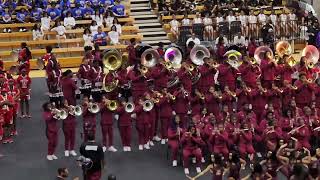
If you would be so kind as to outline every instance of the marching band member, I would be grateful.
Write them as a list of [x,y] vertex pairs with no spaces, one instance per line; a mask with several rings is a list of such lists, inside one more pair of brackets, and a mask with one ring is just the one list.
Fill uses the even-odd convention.
[[243,62],[239,67],[239,71],[241,75],[241,79],[247,87],[252,88],[256,87],[256,82],[258,78],[261,74],[261,69],[260,71],[259,65],[256,64],[251,61],[247,58],[243,58]]
[[205,96],[201,93],[197,90],[199,89],[195,89],[194,91],[193,89],[190,95],[190,99],[191,113],[192,116],[201,115],[201,111],[203,103],[205,100]]
[[238,119],[236,114],[235,113],[231,113],[230,118],[226,118],[225,122],[224,120],[225,125],[225,129],[228,134],[228,146],[231,148],[233,148],[234,144],[236,144],[237,143],[239,138],[238,135],[240,128],[241,125],[239,120]]
[[181,87],[180,86],[179,90],[174,93],[174,95],[176,98],[175,102],[172,107],[173,107],[174,112],[179,116],[179,120],[180,120],[184,128],[188,127],[187,126],[188,116],[188,112],[190,108],[190,104],[189,103],[191,98],[190,97],[188,92]]
[[168,129],[170,120],[172,117],[172,111],[173,111],[171,103],[174,99],[172,95],[171,97],[169,93],[168,93],[166,88],[165,87],[162,91],[163,95],[159,102],[160,115],[161,131],[161,144],[165,144],[168,136]]
[[192,89],[192,82],[191,78],[192,78],[194,74],[193,70],[192,72],[190,67],[192,66],[192,65],[186,62],[183,62],[182,65],[182,67],[178,70],[177,75],[178,76],[181,83],[185,90],[189,93],[191,93]]
[[303,108],[305,106],[311,105],[312,97],[314,94],[314,85],[310,79],[307,79],[306,74],[307,73],[301,72],[299,75],[299,80],[295,81],[294,85],[298,88],[297,89],[295,92],[295,100],[299,108]]
[[209,114],[212,113],[216,116],[220,115],[219,114],[220,109],[219,108],[219,104],[221,103],[222,97],[221,92],[217,91],[214,90],[216,89],[212,86],[211,85],[208,92],[204,93],[205,95],[205,102],[204,104]]
[[148,101],[152,101],[150,102],[153,103],[153,107],[148,111],[146,112],[148,119],[147,117],[149,124],[150,122],[150,129],[148,135],[148,145],[150,146],[154,146],[153,139],[156,141],[160,141],[160,137],[159,140],[156,135],[156,129],[158,121],[158,115],[155,106],[158,106],[160,99],[158,99],[155,95],[148,92],[147,91],[144,95],[146,100]]
[[236,81],[239,71],[231,66],[226,60],[225,62],[218,67],[219,74],[218,75],[218,81],[221,88],[221,89],[225,89],[225,86],[228,86],[231,92],[236,90]]
[[205,143],[201,140],[200,133],[195,127],[196,126],[190,126],[187,132],[183,133],[183,135],[180,142],[181,142],[183,150],[183,160],[184,170],[185,174],[189,175],[189,160],[190,156],[195,156],[196,158],[196,164],[197,162],[196,169],[197,173],[200,173],[201,171],[200,166],[202,155],[202,153],[200,147]]
[[40,58],[43,60],[43,61],[45,65],[46,66],[51,58],[55,56],[54,55],[52,52],[52,46],[48,45],[47,47],[46,45],[46,54]]
[[62,103],[62,97],[60,80],[61,78],[61,69],[59,64],[56,58],[55,57],[51,57],[46,67],[46,73],[48,78],[47,80],[47,84],[49,92],[50,102],[54,102],[55,104],[55,106],[60,107]]
[[19,52],[18,56],[19,70],[18,68],[19,72],[19,74],[22,69],[26,69],[28,75],[30,71],[30,60],[32,57],[31,52],[28,47],[26,43],[25,42],[21,43],[21,44],[21,50]]
[[96,114],[92,112],[91,111],[92,106],[93,104],[89,98],[90,97],[85,96],[84,98],[83,96],[83,104],[82,102],[83,111],[82,115],[83,119],[83,138],[85,142],[87,141],[87,137],[89,133],[95,136],[96,128]]
[[[151,78],[154,79],[154,83],[155,90],[159,91],[164,88],[167,88],[167,84],[169,79],[170,72],[169,71],[165,66],[163,63],[158,63],[151,69],[152,75],[151,73]],[[163,62],[163,60],[161,59],[158,61]]]
[[133,100],[134,102],[138,102],[138,101],[143,95],[147,90],[147,86],[148,86],[147,80],[150,75],[150,71],[146,72],[143,71],[143,68],[141,64],[135,64],[133,69],[128,72],[128,77],[130,81],[131,79],[132,85],[131,89]]
[[72,77],[73,77],[73,74],[71,70],[66,70],[63,74],[61,80],[61,84],[63,95],[65,99],[66,101],[67,99],[68,104],[71,105],[75,106],[76,104],[76,96],[77,84],[76,86],[75,82]]
[[295,117],[294,117],[291,109],[290,108],[285,111],[283,116],[280,122],[281,125],[280,126],[282,129],[282,136],[284,141],[287,142],[290,140],[291,136],[289,133],[293,128],[296,123],[296,121]]
[[100,106],[101,120],[100,122],[101,126],[102,134],[103,150],[105,151],[107,150],[111,152],[116,152],[117,150],[113,145],[113,110],[112,112],[109,108],[108,110],[108,105],[110,102],[109,98],[108,100],[105,94],[102,97],[101,108]]
[[261,82],[263,87],[269,89],[271,89],[273,82],[275,79],[275,75],[277,71],[277,64],[274,59],[273,60],[270,52],[266,52],[264,53],[264,57],[261,61],[260,67],[261,69]]
[[103,73],[99,61],[93,61],[93,67],[92,65],[89,71],[89,79],[91,82],[92,90],[91,88],[92,95],[92,99],[93,97],[94,102],[100,102],[101,100],[101,93]]
[[210,137],[209,141],[211,145],[210,149],[212,150],[210,151],[216,154],[221,154],[225,157],[227,157],[229,153],[228,146],[227,147],[228,138],[228,134],[225,130],[224,124],[221,120],[219,123],[218,121],[217,129],[215,130],[213,130],[212,134]]
[[[31,78],[28,76],[27,71],[26,69],[22,69],[20,74],[17,79],[17,86],[20,92],[20,106],[21,116],[19,117],[23,118],[26,117],[31,118],[31,116],[29,110],[29,106],[31,87]],[[26,108],[26,112],[25,114],[24,107]]]
[[129,112],[126,112],[127,100],[126,102],[123,98],[121,101],[120,107],[116,110],[118,115],[119,115],[118,122],[119,129],[124,152],[130,152],[131,150],[131,144],[132,120],[132,116],[133,114]]
[[58,119],[55,118],[53,113],[55,113],[53,110],[53,108],[50,102],[47,102],[43,104],[43,117],[46,123],[46,134],[48,141],[48,149],[47,158],[49,161],[58,159],[56,155],[54,154],[57,146],[58,144],[58,130],[57,123]]
[[274,118],[268,120],[268,124],[266,128],[264,130],[263,139],[265,140],[266,144],[267,150],[272,151],[272,152],[276,150],[277,146],[278,143],[281,138],[282,140],[282,129],[277,126]]
[[136,50],[135,48],[136,44],[136,40],[135,38],[131,38],[130,40],[130,44],[128,45],[126,49],[128,52],[128,62],[130,66],[137,64],[139,61],[139,59],[136,54]]
[[311,149],[309,148],[311,147],[309,141],[311,134],[310,130],[309,129],[307,123],[306,125],[303,118],[298,118],[297,121],[297,127],[290,131],[290,134],[298,140],[297,149],[300,150],[303,148]]
[[253,160],[255,151],[253,147],[253,134],[250,129],[248,123],[249,122],[243,122],[241,129],[239,129],[239,151],[242,158],[242,159],[246,159],[246,155],[250,156],[249,157],[250,163]]
[[175,167],[177,166],[177,161],[178,153],[180,145],[180,142],[183,136],[184,130],[185,132],[183,124],[181,122],[179,115],[176,115],[172,120],[172,122],[170,127],[168,130],[168,144],[171,150],[172,154],[172,166]]
[[63,108],[65,109],[68,114],[67,118],[63,120],[63,124],[62,127],[65,138],[65,152],[64,152],[66,157],[69,157],[69,153],[70,154],[73,156],[77,156],[77,154],[74,149],[76,136],[76,120],[74,112],[75,110],[74,108],[73,110],[69,103],[68,105],[68,101],[66,98],[64,101]]
[[201,76],[197,85],[197,86],[201,93],[205,93],[209,91],[210,87],[214,85],[215,84],[214,75],[216,74],[217,70],[214,64],[215,62],[212,61],[208,58],[204,58],[204,64],[198,67],[199,72],[201,75]]
[[81,84],[80,89],[81,93],[85,96],[87,96],[89,97],[91,93],[91,84],[89,78],[90,80],[89,74],[89,70],[90,72],[91,67],[89,63],[90,59],[89,59],[85,57],[82,60],[82,64],[81,64],[77,73],[77,77],[79,78]]
[[2,106],[1,113],[0,115],[3,116],[3,123],[2,125],[4,129],[3,130],[3,139],[2,143],[4,144],[9,143],[13,143],[12,135],[13,121],[13,114],[14,104],[14,100],[12,96],[8,94],[9,89],[6,87],[7,88],[2,88],[1,91],[0,102]]
[[17,120],[16,122],[18,112],[18,108],[20,100],[20,92],[17,86],[16,82],[11,75],[10,78],[8,80],[8,91],[9,89],[8,96],[9,94],[12,98],[13,96],[13,120],[12,135],[18,135],[16,127]]
[[150,149],[148,136],[150,132],[151,128],[151,125],[148,120],[148,113],[143,109],[143,105],[144,103],[143,99],[139,99],[138,104],[135,108],[136,118],[136,127],[138,134],[138,138],[139,150],[148,149]]

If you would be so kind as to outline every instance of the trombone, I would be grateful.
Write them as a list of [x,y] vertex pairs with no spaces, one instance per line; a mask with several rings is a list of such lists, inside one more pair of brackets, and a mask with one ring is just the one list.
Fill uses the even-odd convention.
[[167,92],[165,92],[166,96],[170,98],[170,99],[174,101],[176,98],[177,97]]

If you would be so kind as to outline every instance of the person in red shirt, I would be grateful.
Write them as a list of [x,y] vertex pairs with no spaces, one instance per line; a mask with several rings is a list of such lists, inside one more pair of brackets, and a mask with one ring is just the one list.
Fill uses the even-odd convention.
[[66,111],[68,114],[67,118],[63,120],[63,123],[62,127],[65,138],[65,156],[68,157],[70,153],[73,156],[77,156],[77,155],[74,149],[76,136],[76,118],[74,113],[74,109],[69,105],[67,100],[65,98],[64,102],[63,107]]
[[301,72],[299,76],[299,80],[295,81],[294,85],[298,88],[297,89],[295,92],[295,100],[299,108],[303,108],[303,107],[311,105],[312,99],[313,95],[314,97],[314,92],[315,88],[314,87],[314,83],[308,79],[306,73],[302,72]]
[[63,95],[61,91],[61,86],[60,81],[62,73],[61,70],[60,65],[55,57],[53,55],[49,61],[46,67],[47,80],[47,84],[49,92],[50,102],[55,103],[55,106],[60,107],[62,104],[62,97]]
[[219,122],[218,124],[218,128],[212,132],[212,134],[209,141],[210,141],[212,147],[210,147],[214,153],[218,154],[222,154],[225,157],[227,157],[229,153],[228,146],[228,134],[225,130],[224,124],[223,122]]
[[172,117],[172,110],[173,112],[172,103],[175,101],[170,97],[169,96],[166,88],[164,88],[162,92],[163,94],[161,98],[160,99],[158,106],[159,106],[161,129],[161,144],[165,144],[168,137],[168,131],[170,120]]
[[45,55],[41,57],[43,61],[45,66],[46,66],[51,58],[55,56],[54,55],[52,52],[52,48],[53,50],[52,46],[48,45],[47,47],[46,45],[46,54]]
[[91,68],[90,64],[90,59],[83,57],[82,63],[79,68],[77,74],[78,79],[79,79],[81,84],[80,88],[81,94],[82,94],[89,97],[91,93],[91,85],[90,81],[89,72]]
[[8,94],[9,89],[7,88],[2,88],[1,90],[0,101],[0,105],[2,105],[1,114],[2,117],[3,115],[3,124],[2,124],[4,128],[3,133],[4,131],[3,137],[3,141],[2,141],[4,144],[9,143],[13,143],[12,134],[13,120],[13,116],[14,100],[12,96]]
[[136,43],[136,39],[135,38],[131,38],[133,39],[130,39],[130,43],[127,47],[128,55],[128,61],[130,66],[137,64],[139,60],[136,54],[136,50],[135,47]]
[[250,58],[253,58],[254,56],[255,51],[257,47],[257,45],[256,41],[254,37],[252,37],[251,36],[250,41],[248,44],[248,48],[247,46],[248,52],[248,54]]
[[172,161],[172,166],[175,167],[177,166],[177,160],[180,143],[182,137],[184,132],[185,131],[180,119],[180,118],[177,114],[172,121],[172,123],[169,129],[168,130],[168,144],[171,150],[172,154],[172,158],[173,162]]
[[20,100],[20,92],[17,86],[16,82],[11,75],[8,80],[8,85],[9,83],[8,90],[9,90],[8,95],[12,96],[14,101],[13,102],[13,120],[12,135],[17,135],[16,124],[17,115],[18,111],[18,108]]
[[63,74],[63,75],[61,79],[61,84],[63,95],[65,99],[66,101],[67,99],[68,104],[71,105],[75,106],[76,104],[76,95],[77,85],[76,85],[74,80],[72,79],[73,75],[73,74],[71,70],[66,70]]
[[[20,106],[21,116],[22,118],[26,117],[31,118],[31,115],[29,110],[29,106],[31,87],[31,79],[27,74],[27,70],[25,69],[24,68],[21,72],[21,73],[17,79],[17,85],[20,92]],[[24,107],[25,109],[27,111],[24,111]]]
[[96,114],[90,111],[90,105],[93,103],[91,98],[90,100],[89,97],[85,96],[86,97],[83,97],[82,109],[83,111],[82,115],[83,119],[83,136],[84,142],[86,142],[88,137],[88,134],[92,134],[95,138],[96,130]]
[[266,52],[264,53],[264,57],[261,61],[260,67],[261,69],[261,82],[263,87],[269,89],[271,89],[272,85],[274,82],[277,70],[277,64],[274,59],[273,60],[270,52]]
[[89,80],[91,81],[92,87],[91,91],[94,102],[100,102],[101,100],[101,92],[103,76],[103,72],[102,69],[99,64],[99,61],[93,61],[93,65],[89,71]]
[[28,75],[30,71],[30,61],[32,58],[31,52],[28,47],[26,43],[24,42],[22,43],[21,44],[21,50],[19,51],[18,58],[19,67],[18,71],[20,72],[22,69],[26,69]]

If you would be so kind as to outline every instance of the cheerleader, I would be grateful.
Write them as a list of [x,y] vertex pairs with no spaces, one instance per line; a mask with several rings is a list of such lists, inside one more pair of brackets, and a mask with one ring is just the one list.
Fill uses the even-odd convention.
[[169,23],[171,28],[170,30],[176,40],[178,40],[179,36],[179,23],[176,19],[176,15],[175,14],[173,15],[172,16],[173,19],[169,22],[171,23]]
[[18,110],[19,103],[20,99],[20,92],[14,79],[13,79],[11,75],[10,78],[8,80],[8,85],[9,83],[8,90],[9,90],[8,95],[12,96],[14,101],[13,102],[13,125],[11,135],[17,135],[16,125],[16,121]]
[[280,16],[280,35],[283,36],[288,36],[288,24],[287,26],[288,21],[288,17],[284,9],[283,12]]
[[[2,143],[4,144],[9,143],[13,143],[12,134],[13,120],[13,116],[14,100],[12,96],[8,94],[9,89],[6,87],[1,89],[0,100],[0,105],[2,106],[2,110],[1,108],[0,112],[1,117],[4,119],[0,120],[0,124],[1,124],[3,128],[2,132],[3,136],[3,140]],[[1,132],[0,135],[1,137]]]
[[249,31],[249,37],[257,37],[258,30],[257,25],[257,20],[258,22],[256,15],[255,17],[253,9],[250,13],[249,17],[248,15]]
[[241,23],[241,30],[243,35],[246,36],[247,36],[248,32],[248,17],[246,16],[244,11],[242,10],[241,9],[240,15],[238,17],[238,21],[242,22]]
[[205,29],[204,34],[205,34],[204,39],[210,41],[212,41],[214,38],[214,32],[212,24],[212,20],[209,16],[209,14],[208,12],[205,16],[204,20],[203,18],[204,27],[205,25],[204,31]]
[[278,36],[279,34],[279,29],[280,29],[278,25],[278,16],[276,15],[274,10],[272,10],[271,15],[270,14],[269,18],[272,24],[275,29],[275,35]]
[[289,32],[291,36],[295,36],[297,32],[297,20],[296,13],[295,15],[292,9],[288,15],[289,25],[288,23]]
[[[20,104],[21,118],[25,118],[26,117],[31,118],[30,112],[29,110],[29,106],[31,87],[31,79],[27,74],[25,69],[24,68],[21,72],[21,73],[17,79],[17,86],[20,92]],[[25,106],[26,112],[26,114],[24,110],[24,106]]]

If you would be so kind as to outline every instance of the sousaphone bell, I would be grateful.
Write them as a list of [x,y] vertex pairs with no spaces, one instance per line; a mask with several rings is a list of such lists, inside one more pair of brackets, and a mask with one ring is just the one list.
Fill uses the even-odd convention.
[[227,51],[224,55],[224,57],[228,58],[227,59],[227,63],[231,66],[236,69],[240,68],[239,67],[242,63],[242,58],[241,60],[242,55],[241,53],[235,50],[231,50]]
[[271,54],[271,58],[273,58],[274,57],[273,52],[268,46],[262,46],[258,47],[255,51],[254,56],[254,58],[258,65],[259,64],[260,66],[262,59],[264,59],[264,55],[267,51],[268,52]]
[[148,68],[153,67],[158,63],[160,56],[157,50],[153,49],[154,48],[151,48],[147,49],[142,53],[141,58],[141,63],[143,66],[148,67]]
[[172,67],[175,68],[179,68],[181,67],[182,57],[183,59],[182,55],[182,51],[178,48],[180,47],[172,47],[168,48],[165,52],[164,59],[165,61],[170,62],[172,63]]
[[114,71],[120,68],[122,64],[122,56],[120,52],[118,50],[114,49],[108,49],[110,50],[105,50],[103,54],[103,58],[102,60],[104,67],[104,72]]
[[195,45],[192,49],[190,53],[190,58],[193,63],[198,66],[203,65],[204,63],[204,58],[208,57],[209,59],[210,55],[210,52],[205,46],[201,45]]
[[307,65],[309,68],[313,68],[317,63],[319,59],[319,52],[317,48],[315,46],[311,45],[307,45],[303,50],[302,53],[302,57],[306,57],[307,61]]
[[287,61],[286,63],[290,66],[292,67],[299,63],[300,62],[296,60],[296,59],[291,56],[293,52],[293,50],[289,42],[287,41],[279,41],[276,45],[276,51],[279,57],[281,58],[285,55],[289,56],[286,61]]

